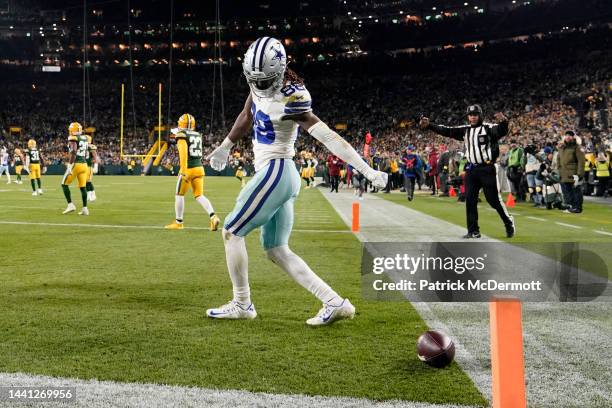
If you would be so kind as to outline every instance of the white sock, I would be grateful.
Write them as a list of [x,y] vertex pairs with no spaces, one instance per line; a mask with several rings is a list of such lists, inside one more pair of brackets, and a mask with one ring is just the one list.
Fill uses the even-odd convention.
[[214,213],[214,210],[212,205],[210,201],[205,196],[201,195],[196,198],[196,200],[204,209],[209,215],[209,216]]
[[183,221],[184,207],[184,196],[176,195],[175,198],[175,208],[176,220],[181,222]]
[[223,233],[227,265],[233,287],[233,300],[242,304],[251,305],[250,290],[248,279],[248,257],[244,237],[240,237],[230,233],[224,229]]
[[333,289],[311,270],[311,268],[297,255],[290,250],[288,246],[281,246],[266,251],[268,258],[275,263],[288,274],[298,283],[310,292],[322,302],[336,304],[341,298]]

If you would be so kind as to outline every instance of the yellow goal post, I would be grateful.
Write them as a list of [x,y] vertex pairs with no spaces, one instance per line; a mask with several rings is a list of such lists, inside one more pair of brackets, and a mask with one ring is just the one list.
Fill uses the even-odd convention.
[[124,151],[124,130],[125,98],[125,84],[121,83],[121,98],[120,121],[120,159],[129,158],[157,158],[161,153],[161,131],[166,128],[162,124],[162,84],[158,83],[158,124],[153,131],[157,130],[157,142],[155,143],[157,146],[157,154],[152,154],[148,153],[144,154],[126,154]]

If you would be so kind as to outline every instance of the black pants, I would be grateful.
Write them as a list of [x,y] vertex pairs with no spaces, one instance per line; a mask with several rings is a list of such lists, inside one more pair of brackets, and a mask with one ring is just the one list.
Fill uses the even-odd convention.
[[467,223],[468,233],[480,232],[478,222],[478,212],[477,207],[478,199],[481,188],[483,189],[486,199],[490,206],[497,211],[505,226],[511,225],[513,221],[506,208],[497,187],[497,177],[495,165],[492,164],[488,165],[476,166],[466,171],[465,178],[466,210]]
[[335,192],[334,191],[338,192],[340,177],[339,175],[333,175],[335,176],[330,176],[331,192]]
[[411,198],[414,196],[415,184],[417,178],[413,176],[413,177],[408,176],[404,174],[404,187],[406,191],[407,195],[407,197]]

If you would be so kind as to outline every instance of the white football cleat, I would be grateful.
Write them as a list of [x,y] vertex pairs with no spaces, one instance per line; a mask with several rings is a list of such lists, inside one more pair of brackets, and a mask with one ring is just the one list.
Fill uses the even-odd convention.
[[68,214],[68,213],[76,211],[76,205],[75,207],[74,203],[69,203],[67,207],[63,212],[62,214]]
[[87,207],[83,207],[81,211],[77,214],[80,215],[87,215],[85,216],[89,215],[89,212]]
[[38,193],[39,195],[43,195],[43,190],[42,189],[38,189]]
[[38,194],[35,190],[32,194],[32,196],[37,196]]
[[211,318],[222,319],[253,319],[258,315],[252,303],[247,306],[233,300],[222,306],[215,308],[206,310],[206,315]]
[[344,299],[339,306],[334,306],[328,303],[324,303],[322,308],[319,311],[316,316],[307,320],[306,323],[311,326],[317,326],[328,325],[338,320],[347,319],[353,319],[355,312],[355,308],[348,299]]

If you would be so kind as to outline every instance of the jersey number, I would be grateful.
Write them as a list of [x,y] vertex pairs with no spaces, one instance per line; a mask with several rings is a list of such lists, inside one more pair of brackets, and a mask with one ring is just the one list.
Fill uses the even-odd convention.
[[34,161],[39,161],[39,152],[35,150],[30,152],[31,160]]
[[275,134],[272,122],[269,116],[261,111],[258,110],[253,116],[253,122],[254,138],[257,138],[258,143],[265,144],[272,144],[275,139]]
[[87,151],[88,143],[84,141],[79,141],[78,143],[77,156],[84,157],[86,157],[87,153]]
[[201,157],[202,155],[202,139],[199,137],[194,136],[190,136],[189,139],[189,155],[192,157]]

